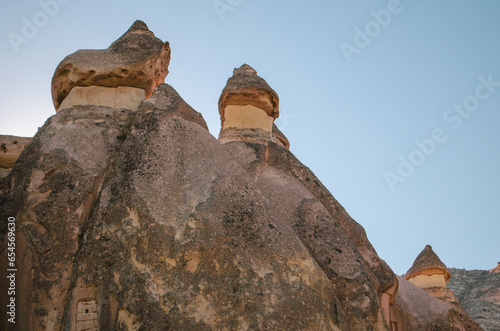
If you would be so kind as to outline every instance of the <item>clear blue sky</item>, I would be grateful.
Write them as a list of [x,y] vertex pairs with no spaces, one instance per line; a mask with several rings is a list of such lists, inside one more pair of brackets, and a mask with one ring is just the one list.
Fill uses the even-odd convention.
[[[220,126],[217,101],[231,71],[245,62],[249,64],[279,93],[282,118],[276,121],[291,142],[291,151],[314,172],[352,216],[366,229],[369,238],[379,254],[399,274],[404,273],[427,243],[431,245],[447,266],[471,269],[491,269],[500,259],[500,174],[500,62],[500,1],[429,0],[373,1],[195,0],[127,1],[63,0],[57,9],[50,0],[3,3],[0,15],[0,60],[3,76],[0,85],[0,134],[32,136],[54,112],[50,91],[51,77],[58,63],[67,55],[79,49],[103,49],[125,32],[136,19],[144,20],[156,36],[171,43],[172,58],[166,82],[174,86],[184,99],[203,115],[212,133],[217,136]],[[37,31],[28,29],[29,24],[38,24]]]

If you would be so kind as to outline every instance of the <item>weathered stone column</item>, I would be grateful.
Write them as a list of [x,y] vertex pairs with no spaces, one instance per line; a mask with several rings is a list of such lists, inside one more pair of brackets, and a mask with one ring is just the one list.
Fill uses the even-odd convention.
[[279,117],[279,99],[277,93],[268,85],[266,81],[257,75],[257,71],[245,63],[240,68],[234,69],[233,76],[229,78],[219,100],[219,111],[221,119],[221,130],[219,136],[219,141],[223,143],[234,141],[245,141],[254,142],[273,141],[289,149],[289,142],[274,124],[274,120]]

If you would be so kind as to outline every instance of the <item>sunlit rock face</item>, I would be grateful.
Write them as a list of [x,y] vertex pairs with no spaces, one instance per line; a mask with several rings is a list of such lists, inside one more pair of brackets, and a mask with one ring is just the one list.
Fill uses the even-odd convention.
[[275,91],[269,86],[265,80],[257,75],[257,71],[245,63],[239,68],[234,69],[233,76],[229,78],[219,100],[219,111],[221,119],[221,130],[219,136],[219,141],[223,143],[234,141],[263,142],[268,141],[272,141],[286,148],[290,147],[288,140],[279,130],[274,124],[274,120],[279,116],[279,98]]
[[427,245],[422,252],[418,255],[413,264],[406,274],[405,277],[409,282],[423,289],[434,296],[438,299],[444,302],[450,302],[458,304],[458,301],[451,290],[446,288],[446,283],[450,280],[451,274],[446,266],[435,253],[430,245]]
[[[16,217],[17,291],[17,324],[8,323],[5,315],[0,315],[0,328],[8,330],[329,330],[388,330],[398,322],[399,330],[420,330],[411,326],[429,325],[410,317],[419,304],[443,303],[408,282],[400,294],[396,276],[371,245],[362,226],[353,220],[314,174],[290,152],[288,141],[272,122],[278,117],[278,96],[247,64],[235,70],[220,98],[221,132],[218,140],[211,135],[202,116],[185,102],[172,86],[162,83],[168,67],[166,44],[159,40],[139,21],[128,32],[107,50],[93,53],[84,64],[103,63],[99,68],[82,66],[82,79],[64,80],[76,73],[64,66],[75,61],[64,60],[55,73],[54,103],[60,110],[46,122],[19,157],[12,171],[0,184],[1,247],[7,247],[7,218]],[[467,323],[441,310],[430,319],[445,330]],[[123,58],[137,58],[141,61],[133,61],[128,73],[139,72],[131,82],[114,70],[124,66]],[[143,90],[145,98],[138,106],[126,107],[131,99],[137,105],[136,89]],[[414,302],[412,287],[428,295],[422,301]],[[6,268],[0,268],[0,286],[7,287]],[[108,73],[94,77],[87,74],[98,69]],[[6,305],[7,296],[0,296],[0,305]],[[75,58],[88,54],[82,51]]]
[[65,109],[71,108],[78,105],[88,105],[103,106],[118,109],[125,109],[134,111],[138,110],[140,104],[145,98],[145,92],[143,89],[131,87],[121,86],[114,88],[109,87],[93,86],[85,87],[75,86],[70,92],[60,105],[58,111]]
[[410,269],[406,272],[405,278],[412,283],[420,287],[427,288],[425,287],[439,286],[446,287],[446,282],[450,280],[451,275],[445,264],[443,263],[435,253],[430,245],[426,245],[423,251],[418,255]]
[[31,138],[26,137],[22,137],[7,135],[0,135],[0,182],[8,175],[15,164],[20,155],[26,147],[31,140]]
[[[65,107],[90,104],[101,106],[119,106],[125,103],[125,108],[129,109],[134,108],[129,104],[136,105],[141,92],[121,89],[117,91],[96,88],[89,89],[94,86],[112,88],[125,87],[141,89],[145,98],[149,98],[152,94],[155,87],[164,82],[168,72],[168,66],[170,59],[170,48],[168,42],[163,42],[150,31],[144,22],[136,21],[126,33],[104,50],[80,50],[66,57],[57,67],[52,80],[52,97],[56,111],[61,109],[61,103]],[[77,92],[71,93],[74,87],[85,87]],[[72,99],[64,104],[63,102],[68,96]],[[132,94],[128,99],[125,94]],[[92,100],[99,101],[92,104]]]
[[[451,330],[482,330],[480,326],[474,321],[460,304],[452,291],[446,287],[446,283],[450,280],[451,274],[446,266],[435,253],[430,245],[426,245],[424,249],[416,258],[411,268],[407,271],[404,282],[400,278],[400,284],[397,297],[395,303],[392,308],[392,313],[395,323],[403,324],[405,320],[409,320],[413,329],[427,329],[431,327],[436,329]],[[446,319],[451,323],[451,326],[447,326]]]

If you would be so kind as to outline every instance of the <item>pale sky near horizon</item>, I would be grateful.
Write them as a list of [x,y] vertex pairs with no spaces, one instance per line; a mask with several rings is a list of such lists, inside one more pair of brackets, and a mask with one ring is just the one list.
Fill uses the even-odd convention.
[[500,259],[500,148],[500,2],[493,0],[474,1],[470,0],[332,1],[236,0],[150,1],[42,0],[4,3],[0,16],[0,59],[3,75],[0,85],[0,134],[32,136],[55,111],[52,105],[50,83],[55,68],[65,56],[79,49],[104,49],[124,33],[136,19],[143,20],[159,39],[170,42],[172,54],[167,80],[193,108],[202,113],[213,135],[217,136],[221,126],[216,102],[234,68],[246,62],[279,94],[281,116],[276,122],[290,141],[292,152],[313,171],[353,218],[364,227],[371,242],[381,257],[399,274],[406,272],[425,245],[429,243],[447,266],[470,269],[492,269]]

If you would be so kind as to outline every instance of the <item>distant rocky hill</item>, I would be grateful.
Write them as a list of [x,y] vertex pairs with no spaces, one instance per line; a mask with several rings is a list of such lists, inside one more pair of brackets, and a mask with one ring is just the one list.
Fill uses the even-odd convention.
[[500,261],[498,266],[490,270],[470,270],[449,268],[452,275],[451,279],[447,285],[454,293],[462,305],[475,320],[479,324],[486,330],[500,330]]

